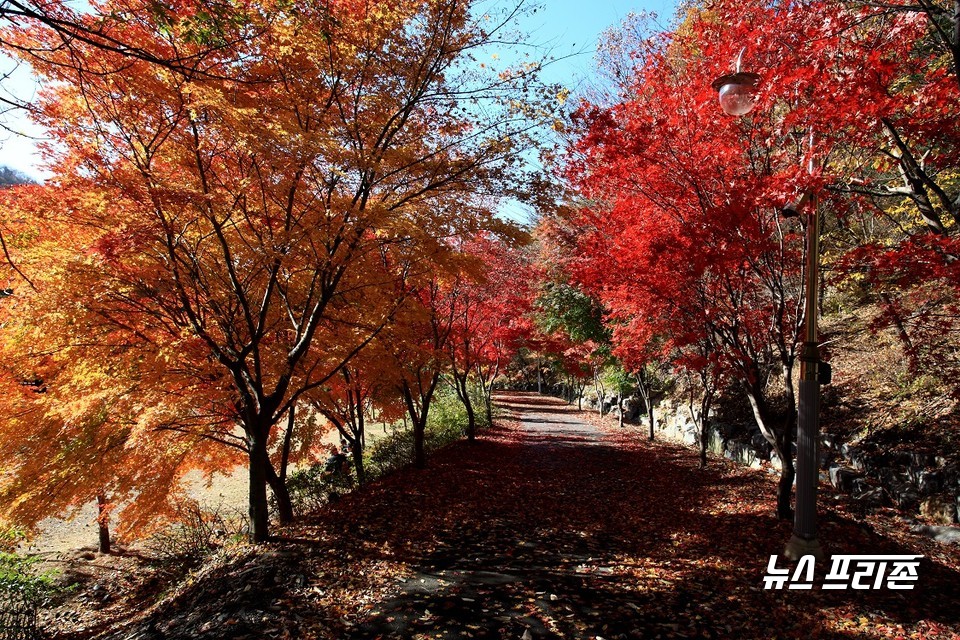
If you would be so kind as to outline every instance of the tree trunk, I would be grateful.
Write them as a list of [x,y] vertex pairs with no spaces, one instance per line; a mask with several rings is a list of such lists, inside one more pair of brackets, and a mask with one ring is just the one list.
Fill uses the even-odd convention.
[[771,425],[765,400],[760,391],[754,386],[748,386],[747,394],[760,432],[771,446],[781,462],[782,467],[777,494],[777,518],[784,520],[793,520],[793,511],[791,505],[791,497],[793,484],[795,477],[795,467],[791,453],[792,436],[790,423],[796,424],[793,420],[788,418],[788,424],[775,431]]
[[646,377],[646,373],[642,370],[636,376],[637,385],[647,413],[649,421],[649,440],[652,441],[655,439],[655,426],[654,411],[652,401],[652,389]]
[[791,504],[791,495],[793,491],[793,486],[796,475],[796,471],[794,462],[791,452],[791,442],[789,437],[781,438],[781,443],[780,448],[783,453],[781,458],[782,464],[782,470],[778,485],[777,500],[777,517],[782,520],[792,521],[794,517],[794,513]]
[[537,390],[538,394],[543,394],[542,387],[542,382],[541,359],[538,353],[537,360]]
[[605,414],[605,400],[606,396],[605,389],[601,379],[601,375],[596,367],[594,369],[593,374],[595,391],[597,395],[598,403],[598,412],[602,418]]
[[791,453],[792,443],[796,437],[797,425],[797,404],[793,381],[793,369],[794,359],[792,354],[785,359],[782,366],[784,374],[784,395],[786,402],[785,422],[781,442],[781,447],[786,454],[786,459],[783,464],[783,470],[778,487],[778,517],[787,520],[793,520],[794,515],[790,505],[790,499],[796,475],[796,470],[793,457]]
[[283,525],[291,524],[294,520],[294,515],[291,498],[284,478],[276,473],[269,461],[265,469],[266,475],[266,481],[270,488],[276,501],[278,513],[279,522]]
[[476,373],[481,387],[484,403],[485,415],[488,428],[493,426],[492,411],[492,397],[493,385],[499,371],[499,363],[494,366],[492,370],[485,373],[479,363],[476,367]]
[[414,424],[414,466],[419,469],[426,468],[425,443],[425,420],[417,420]]
[[468,374],[454,371],[453,375],[454,379],[454,384],[457,394],[467,413],[468,422],[467,427],[467,438],[469,442],[475,442],[476,438],[476,417],[475,412],[469,392]]
[[[699,402],[699,412],[696,406],[696,388],[693,384],[689,384],[688,406],[691,417],[698,429],[697,439],[700,469],[706,468],[707,458],[706,454],[709,431],[709,414],[714,395],[709,372],[703,369],[699,373],[699,379],[703,394]],[[690,374],[692,382],[694,374]]]
[[295,405],[292,405],[288,412],[288,417],[281,454],[281,458],[279,474],[279,479],[281,483],[285,485],[286,481],[288,467],[292,444],[292,439],[295,422]]
[[249,438],[249,509],[250,527],[249,538],[252,543],[262,543],[269,541],[269,510],[267,496],[267,468],[270,463],[267,451],[265,438],[256,435]]
[[111,538],[109,528],[109,519],[108,502],[105,494],[99,492],[96,497],[98,510],[98,515],[97,519],[99,539],[98,542],[98,551],[102,554],[109,554],[111,550]]
[[471,402],[468,398],[464,404],[466,409],[468,418],[467,435],[468,442],[475,442],[476,438],[476,418],[474,409]]
[[710,423],[709,414],[712,403],[710,397],[705,397],[704,401],[701,405],[701,412],[699,442],[699,460],[700,468],[703,469],[707,467],[707,453],[709,441],[710,429]]
[[360,445],[355,445],[352,452],[357,479],[358,486],[364,485],[366,481],[363,459],[363,449]]
[[414,442],[414,466],[419,469],[426,468],[425,431],[428,420],[429,410],[433,395],[440,378],[440,372],[434,372],[425,384],[421,379],[418,383],[418,391],[416,395],[408,382],[404,381],[401,390],[413,428]]
[[355,440],[353,444],[352,451],[358,486],[364,485],[366,481],[364,464],[363,463],[363,455],[366,446],[365,439],[365,416],[363,403],[362,399],[358,398],[356,408],[355,427],[356,425]]

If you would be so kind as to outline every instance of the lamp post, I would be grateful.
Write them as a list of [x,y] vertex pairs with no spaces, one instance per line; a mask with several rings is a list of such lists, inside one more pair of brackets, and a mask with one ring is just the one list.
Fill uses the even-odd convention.
[[[804,334],[800,356],[800,367],[796,475],[796,490],[793,533],[783,554],[792,560],[797,560],[806,555],[812,555],[819,560],[825,557],[818,541],[816,523],[817,486],[819,481],[818,456],[820,383],[829,381],[830,372],[829,365],[820,362],[818,342],[817,310],[819,275],[819,217],[816,194],[807,191],[798,201],[787,206],[780,213],[786,217],[798,216],[804,211],[807,215],[806,242],[807,246],[804,302],[805,308]],[[735,73],[722,76],[713,82],[712,86],[718,93],[721,106],[726,114],[739,117],[749,112],[755,104],[756,89],[760,79],[759,75],[740,71],[741,51]],[[808,170],[813,173],[813,136],[811,132]],[[789,449],[783,454],[790,455]]]

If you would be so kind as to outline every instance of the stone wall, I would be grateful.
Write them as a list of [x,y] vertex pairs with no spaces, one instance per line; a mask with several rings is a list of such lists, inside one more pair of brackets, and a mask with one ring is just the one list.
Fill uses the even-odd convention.
[[[822,435],[820,453],[821,480],[829,482],[837,491],[848,494],[864,508],[893,506],[909,513],[918,513],[940,524],[957,523],[960,509],[960,467],[937,455],[904,450],[894,453],[865,451],[855,446],[841,442],[829,435]],[[718,423],[710,428],[709,451],[753,468],[764,468],[777,473],[782,466],[755,425],[732,427]],[[666,400],[656,406],[656,437],[695,446],[697,442],[697,430],[687,405]]]

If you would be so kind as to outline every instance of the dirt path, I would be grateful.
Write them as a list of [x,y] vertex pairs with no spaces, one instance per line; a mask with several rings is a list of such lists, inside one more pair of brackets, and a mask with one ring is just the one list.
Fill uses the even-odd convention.
[[[476,469],[476,473],[493,473],[481,498],[471,506],[486,512],[482,529],[476,519],[461,520],[459,544],[433,554],[427,566],[403,582],[400,594],[378,607],[373,618],[357,626],[350,638],[411,637],[432,628],[429,637],[451,638],[520,637],[527,629],[535,637],[575,637],[587,628],[592,618],[597,624],[610,607],[631,611],[625,600],[610,593],[618,554],[625,541],[620,524],[608,521],[620,510],[608,500],[628,487],[640,487],[620,449],[599,427],[583,420],[558,400],[526,393],[498,397],[498,405],[512,412],[518,424],[509,447],[498,454],[497,469]],[[575,608],[584,616],[580,621],[570,614]],[[609,626],[609,619],[597,627]]]
[[[410,468],[346,496],[308,521],[282,532],[283,540],[209,569],[124,630],[96,637],[114,640],[231,640],[271,638],[322,639],[525,639],[741,638],[960,637],[960,598],[956,555],[925,559],[917,591],[764,591],[762,579],[769,555],[781,553],[791,526],[773,518],[774,478],[718,460],[699,470],[695,453],[682,447],[645,441],[637,430],[595,426],[589,418],[559,401],[530,394],[511,394],[497,399],[511,414],[474,443],[459,443],[436,453],[424,470]],[[830,553],[934,553],[927,543],[895,537],[833,506],[822,518],[822,539]]]
[[611,443],[604,443],[604,432],[594,424],[583,420],[569,407],[553,398],[530,394],[517,394],[507,395],[501,394],[498,398],[498,405],[510,411],[515,415],[524,434],[524,438],[532,447],[548,447],[594,445],[610,446]]

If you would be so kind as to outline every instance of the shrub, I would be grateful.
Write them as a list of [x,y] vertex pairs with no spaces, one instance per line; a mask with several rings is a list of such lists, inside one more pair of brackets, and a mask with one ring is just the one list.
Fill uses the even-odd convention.
[[37,565],[41,561],[38,557],[21,555],[16,552],[16,547],[26,536],[22,531],[12,528],[0,529],[0,591],[21,593],[40,600],[50,595],[53,590],[53,571],[39,571]]
[[325,504],[352,490],[355,486],[355,480],[353,474],[349,473],[349,465],[347,473],[331,473],[325,470],[325,463],[318,463],[305,468],[293,471],[287,479],[287,487],[296,514],[300,515],[314,511]]
[[[466,410],[461,401],[452,389],[443,389],[436,394],[430,408],[424,443],[426,451],[430,453],[464,438],[468,421]],[[410,428],[400,428],[380,439],[369,448],[367,455],[367,469],[371,478],[381,477],[410,464],[413,456],[413,434]],[[471,397],[475,411],[476,424],[478,428],[489,427],[485,413],[482,392],[479,388],[471,388]]]
[[37,565],[40,560],[34,556],[22,556],[15,551],[18,542],[24,538],[24,533],[15,529],[0,530],[0,638],[7,640],[34,638],[38,637],[37,610],[54,593],[53,573],[49,571],[39,571]]
[[236,543],[245,539],[249,528],[248,520],[238,511],[225,509],[222,505],[218,505],[212,510],[206,510],[196,500],[188,500],[177,510],[174,523],[152,535],[147,541],[146,547],[160,564],[186,568],[194,566],[207,557],[229,544]]
[[394,431],[378,440],[368,448],[366,467],[368,475],[371,479],[384,476],[401,468],[411,462],[414,450],[412,429],[404,428],[394,430]]

